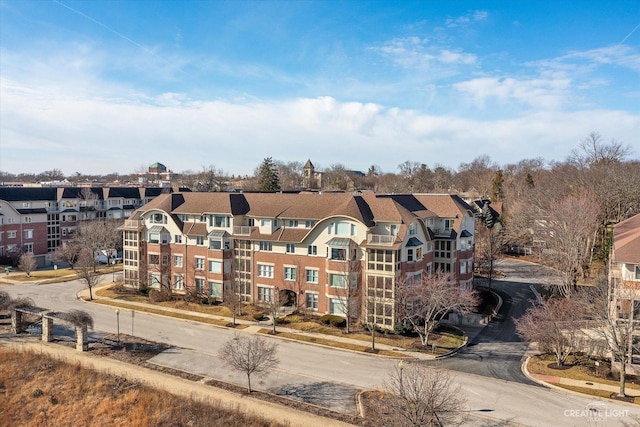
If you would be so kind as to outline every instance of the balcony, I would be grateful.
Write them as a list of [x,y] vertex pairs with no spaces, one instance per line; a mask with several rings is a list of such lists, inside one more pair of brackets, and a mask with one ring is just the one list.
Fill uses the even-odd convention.
[[375,245],[390,246],[394,244],[396,240],[396,236],[392,235],[388,235],[369,234],[367,237],[367,244],[371,245]]
[[251,226],[234,226],[233,229],[233,235],[236,235],[247,236],[251,234],[252,228]]
[[139,231],[143,229],[144,227],[144,221],[142,220],[135,220],[127,219],[121,227],[118,228],[121,230],[134,230]]

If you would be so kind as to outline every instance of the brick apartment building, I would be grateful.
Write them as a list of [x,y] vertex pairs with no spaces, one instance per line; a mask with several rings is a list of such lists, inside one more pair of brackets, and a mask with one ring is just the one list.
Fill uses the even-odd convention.
[[361,295],[376,296],[369,312],[374,322],[382,327],[392,328],[397,324],[394,291],[397,280],[415,280],[434,271],[450,271],[462,287],[471,287],[473,278],[474,234],[475,223],[472,208],[458,196],[431,194],[377,195],[371,192],[355,193],[307,192],[291,193],[164,193],[134,212],[123,227],[124,270],[125,284],[135,287],[167,287],[178,292],[190,291],[224,300],[226,293],[235,292],[247,303],[273,302],[275,296],[286,305],[296,304],[319,314],[346,315],[346,303],[354,298],[360,307],[364,300]]
[[171,191],[167,188],[131,187],[18,187],[1,186],[0,191],[0,257],[8,257],[30,252],[34,254],[40,266],[48,265],[50,261],[48,255],[73,237],[81,221],[101,219],[127,219],[134,211],[164,192]]

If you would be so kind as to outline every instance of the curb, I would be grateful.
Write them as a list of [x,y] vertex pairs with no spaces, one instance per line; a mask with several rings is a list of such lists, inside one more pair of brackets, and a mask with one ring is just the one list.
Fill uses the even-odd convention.
[[612,399],[579,392],[558,386],[536,378],[529,372],[527,366],[531,356],[527,356],[527,357],[521,366],[521,370],[524,375],[529,379],[537,384],[550,389],[567,394],[580,397],[585,397],[604,402],[614,402],[617,404],[621,404],[630,406],[637,409],[639,405],[621,400]]

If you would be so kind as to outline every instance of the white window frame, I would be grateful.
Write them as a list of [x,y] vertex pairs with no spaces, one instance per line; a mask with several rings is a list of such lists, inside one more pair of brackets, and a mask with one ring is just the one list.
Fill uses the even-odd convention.
[[295,253],[295,244],[291,243],[286,243],[285,252],[288,253]]
[[272,243],[273,242],[265,241],[260,241],[259,244],[259,250],[261,251],[270,252],[273,250]]
[[197,256],[194,258],[194,262],[195,270],[202,271],[205,269],[205,259],[206,258]]
[[258,277],[269,278],[273,278],[274,276],[274,265],[272,264],[266,264],[258,263],[257,267],[258,271]]
[[297,277],[297,268],[294,266],[284,266],[284,280],[289,281],[295,281]]
[[[329,287],[335,289],[346,289],[348,280],[347,276],[343,274],[335,273],[330,273],[329,276]],[[334,277],[336,278],[341,277],[342,279],[342,283],[334,283]]]
[[[222,298],[223,294],[223,283],[219,281],[213,280],[209,280],[207,284],[208,284],[208,297]],[[214,291],[215,288],[215,293]]]
[[305,292],[305,307],[309,310],[317,311],[318,310],[319,298],[319,294],[316,292],[307,292],[309,291]]
[[[218,274],[222,274],[223,270],[223,263],[221,260],[209,259],[208,262],[208,271],[211,273]],[[213,267],[217,265],[220,268],[215,268]]]
[[305,270],[305,279],[307,283],[319,284],[319,269],[313,268],[308,268],[306,269]]
[[182,256],[182,254],[175,254],[173,257],[173,266],[176,267],[182,267],[184,264],[184,259]]
[[273,301],[273,297],[274,287],[272,286],[262,285],[258,285],[257,288],[258,289],[257,296],[258,301],[264,303],[272,303]]
[[308,255],[312,255],[313,256],[317,255],[318,251],[317,250],[317,245],[308,245]]
[[184,278],[182,274],[180,273],[176,273],[173,278],[174,282],[174,289],[179,290],[183,290],[184,288]]

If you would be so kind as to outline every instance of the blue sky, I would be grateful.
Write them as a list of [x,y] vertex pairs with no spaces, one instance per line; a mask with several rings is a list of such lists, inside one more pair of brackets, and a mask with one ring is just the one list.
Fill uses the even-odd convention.
[[560,162],[591,132],[599,132],[606,141],[615,140],[632,146],[634,158],[640,158],[640,3],[636,1],[318,1],[61,1],[0,0],[0,170],[16,173],[60,169],[65,173],[128,173],[159,160],[175,172],[215,166],[233,174],[251,174],[265,156],[284,161],[312,161],[321,168],[340,163],[351,169],[365,170],[375,164],[385,172],[398,172],[397,165],[407,160],[454,168],[483,154],[502,165],[537,157]]

